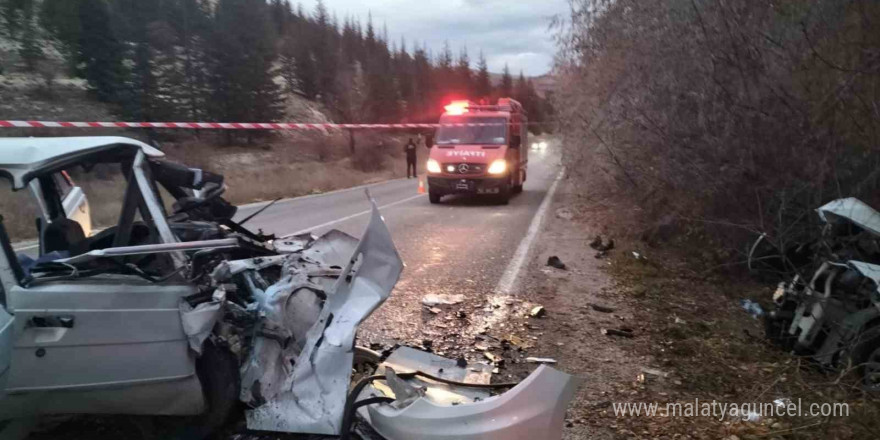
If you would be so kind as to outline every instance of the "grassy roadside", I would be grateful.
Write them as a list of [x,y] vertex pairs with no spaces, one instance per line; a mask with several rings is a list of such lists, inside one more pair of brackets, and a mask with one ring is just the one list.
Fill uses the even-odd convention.
[[[555,358],[558,367],[585,380],[568,413],[564,439],[646,438],[657,439],[880,439],[880,406],[876,398],[853,391],[839,375],[820,372],[809,361],[785,353],[765,341],[762,323],[745,312],[738,303],[744,298],[762,302],[767,310],[775,286],[720,272],[718,260],[705,238],[690,230],[652,247],[631,230],[619,227],[628,222],[619,205],[597,201],[579,192],[570,182],[563,182],[542,234],[524,286],[524,300],[545,306],[548,314],[543,319],[523,318],[530,333],[537,338],[529,355]],[[614,403],[658,404],[663,412],[668,404],[714,401],[728,404],[788,402],[810,404],[840,403],[848,405],[849,417],[796,416],[751,418],[725,416],[697,415],[690,417],[652,417],[615,414]],[[598,235],[615,237],[615,248],[600,259],[589,244]],[[567,266],[565,271],[545,267],[548,256],[558,255]],[[633,337],[606,336],[602,329],[630,329]]]

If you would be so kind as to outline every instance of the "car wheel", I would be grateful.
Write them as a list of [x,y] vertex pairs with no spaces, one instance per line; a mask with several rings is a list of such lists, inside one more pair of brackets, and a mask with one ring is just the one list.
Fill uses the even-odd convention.
[[195,440],[207,438],[226,423],[239,401],[240,385],[240,377],[238,361],[235,355],[225,347],[216,345],[209,340],[204,343],[202,354],[197,361],[196,368],[202,387],[207,409],[203,415],[193,418],[190,425],[176,437],[180,439]]
[[442,196],[439,194],[435,192],[429,191],[429,200],[431,204],[439,204]]
[[852,346],[852,350],[848,352],[848,361],[843,368],[850,368],[859,380],[859,386],[864,390],[871,393],[880,393],[880,326],[876,326],[862,332]]

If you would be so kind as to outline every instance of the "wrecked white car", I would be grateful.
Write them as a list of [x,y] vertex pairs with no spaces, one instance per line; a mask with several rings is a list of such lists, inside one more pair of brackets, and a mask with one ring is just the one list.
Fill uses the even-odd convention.
[[[223,425],[241,401],[246,407],[247,427],[251,430],[350,436],[353,430],[391,440],[418,438],[497,439],[560,438],[565,409],[575,390],[576,378],[543,366],[520,384],[489,384],[486,369],[402,347],[383,362],[377,354],[355,347],[356,328],[388,298],[404,267],[376,207],[360,241],[336,230],[319,237],[308,235],[280,238],[251,231],[232,220],[237,209],[221,198],[225,188],[222,176],[164,161],[161,151],[135,140],[116,137],[0,139],[0,176],[10,181],[14,190],[30,189],[38,207],[38,255],[16,254],[0,220],[0,431],[20,421],[55,414],[112,414],[190,416],[186,437],[202,438]],[[54,176],[65,170],[91,170],[97,166],[114,168],[124,176],[125,189],[116,224],[89,235],[65,206],[65,193]],[[353,366],[357,361],[382,374],[368,377],[351,391]]]
[[773,297],[775,309],[765,315],[766,333],[771,340],[786,349],[812,358],[827,368],[855,373],[862,388],[872,391],[880,391],[880,214],[860,200],[850,198],[833,201],[818,209],[819,216],[825,225],[821,239],[809,248],[813,253],[813,272],[806,275],[796,275],[791,282],[780,284]]

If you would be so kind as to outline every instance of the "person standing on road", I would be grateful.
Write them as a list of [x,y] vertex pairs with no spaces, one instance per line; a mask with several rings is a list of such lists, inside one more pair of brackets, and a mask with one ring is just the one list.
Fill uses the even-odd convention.
[[406,154],[407,166],[407,178],[417,177],[417,147],[415,143],[412,138],[409,138],[407,143],[404,148]]

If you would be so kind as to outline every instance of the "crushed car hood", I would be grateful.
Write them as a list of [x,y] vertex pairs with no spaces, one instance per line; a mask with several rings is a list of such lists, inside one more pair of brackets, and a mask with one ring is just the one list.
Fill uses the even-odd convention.
[[[253,408],[247,412],[247,428],[256,430],[333,435],[339,435],[352,369],[355,334],[358,326],[388,298],[404,267],[384,222],[374,202],[372,216],[361,241],[338,231],[333,231],[315,240],[308,235],[282,239],[279,247],[293,252],[275,256],[223,262],[214,269],[211,276],[217,289],[210,300],[196,306],[181,306],[191,346],[195,349],[208,337],[215,321],[225,325],[247,321],[246,327],[256,335],[241,353],[244,357],[241,368],[241,400]],[[245,308],[225,301],[227,287],[243,284],[255,300]],[[278,280],[268,285],[263,274],[270,272],[278,274]]]

